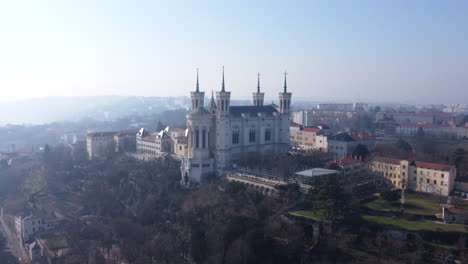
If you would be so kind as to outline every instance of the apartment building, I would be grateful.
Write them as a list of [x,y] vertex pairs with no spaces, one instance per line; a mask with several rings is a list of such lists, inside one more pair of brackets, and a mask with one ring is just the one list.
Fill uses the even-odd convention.
[[436,194],[446,196],[450,195],[454,189],[456,174],[456,170],[454,166],[446,164],[407,160],[384,157],[376,157],[370,162],[369,166],[370,170],[384,177],[395,187],[401,189],[410,189],[416,191]]
[[290,123],[290,142],[291,146],[299,149],[306,150],[317,150],[321,151],[326,152],[328,147],[327,140],[326,132],[328,129],[328,127],[324,125],[311,127],[305,127],[295,123]]
[[118,133],[114,132],[95,132],[87,134],[86,141],[88,157],[90,160],[95,158],[107,156],[111,152],[115,151],[115,145],[114,136]]

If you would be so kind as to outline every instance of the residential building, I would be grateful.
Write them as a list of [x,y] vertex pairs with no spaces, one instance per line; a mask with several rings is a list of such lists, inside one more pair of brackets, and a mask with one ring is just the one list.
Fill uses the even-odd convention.
[[220,92],[216,92],[216,101],[213,94],[206,109],[204,103],[205,93],[200,91],[198,77],[195,91],[191,93],[191,111],[187,116],[188,155],[182,159],[181,170],[182,177],[181,184],[188,185],[192,182],[199,182],[203,176],[214,173],[223,174],[237,161],[249,153],[261,155],[270,155],[274,156],[286,154],[290,148],[289,144],[290,136],[289,128],[291,103],[292,94],[287,91],[287,82],[285,74],[283,91],[279,93],[279,106],[273,104],[264,106],[264,93],[260,91],[260,82],[258,78],[257,91],[252,94],[252,106],[232,106],[230,101],[231,93],[225,89],[224,73]]
[[321,132],[322,131],[320,128],[316,127],[301,127],[303,126],[298,127],[293,124],[293,125],[290,126],[290,140],[291,146],[301,149],[306,150],[317,149],[316,138],[317,134]]
[[336,158],[342,158],[352,156],[354,151],[358,145],[363,145],[367,148],[369,152],[373,151],[375,148],[375,141],[376,143],[375,137],[367,133],[356,133],[352,134],[345,132],[341,132],[333,135],[328,136],[328,152],[333,153]]
[[398,136],[408,137],[415,136],[419,130],[423,131],[425,136],[426,136],[438,139],[460,139],[468,137],[468,126],[457,126],[450,122],[440,125],[424,123],[412,124],[403,124],[396,126],[395,131],[395,135]]
[[444,207],[443,206],[442,217],[445,223],[453,223],[467,225],[468,223],[468,210],[458,209],[460,208],[448,207]]
[[115,133],[114,138],[115,151],[118,152],[135,152],[136,150],[136,131],[126,131],[124,132]]
[[397,188],[403,189],[407,188],[416,191],[436,194],[446,196],[450,195],[454,189],[455,184],[456,172],[455,166],[444,164],[418,161],[414,161],[399,159],[384,157],[376,157],[369,163],[370,170],[384,177]]
[[349,111],[356,111],[361,110],[359,111],[365,110],[366,107],[367,109],[367,104],[361,103],[321,103],[323,104],[318,104],[317,107],[318,110],[330,110]]
[[31,215],[26,217],[19,216],[15,216],[15,227],[18,238],[24,243],[33,239],[34,235],[56,228],[56,222],[49,220],[45,221],[43,218]]
[[292,121],[303,126],[312,126],[313,124],[313,110],[297,110],[299,111],[294,111],[292,114]]
[[87,134],[86,143],[88,156],[89,160],[100,157],[104,157],[108,155],[115,150],[115,144],[114,137],[117,132],[95,132]]
[[463,115],[456,115],[448,113],[406,113],[378,112],[376,115],[376,120],[386,120],[390,119],[394,120],[397,124],[411,124],[421,123],[434,124],[438,124],[451,121],[458,123],[462,121],[464,117]]
[[342,171],[344,176],[347,176],[356,175],[362,172],[365,166],[364,167],[364,163],[360,158],[354,157],[344,157],[346,158],[336,159],[329,162],[329,163],[338,167]]
[[136,139],[137,157],[146,160],[156,158],[172,153],[173,149],[173,145],[172,140],[169,133],[169,127],[157,133],[150,134],[146,129],[142,128],[140,130],[136,135]]

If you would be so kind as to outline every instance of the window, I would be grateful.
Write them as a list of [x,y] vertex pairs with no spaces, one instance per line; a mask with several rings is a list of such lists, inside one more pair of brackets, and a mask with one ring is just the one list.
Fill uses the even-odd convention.
[[434,176],[437,176],[437,174],[438,173],[434,172]]
[[417,181],[417,177],[414,177],[414,181]]
[[444,173],[442,173],[441,176],[441,178],[444,178]]
[[429,175],[430,177],[430,172],[429,171],[426,173],[428,177]]
[[420,171],[420,175],[423,175],[423,171]]
[[421,184],[423,182],[423,178],[419,178]]
[[199,148],[199,130],[197,129],[195,133],[195,147],[198,148]]
[[232,144],[239,144],[239,131],[233,131],[232,136]]
[[249,133],[249,141],[250,143],[254,143],[255,141],[255,130],[252,128]]
[[444,181],[440,181],[440,185],[443,186],[444,185]]
[[202,132],[202,148],[205,148],[206,146],[206,132],[204,129]]
[[403,165],[403,169],[406,169],[406,165]]
[[437,180],[435,180],[433,181],[435,185],[437,184]]
[[270,129],[266,129],[265,132],[265,141],[270,141],[271,139],[271,131]]
[[430,179],[426,179],[426,182],[429,184],[430,183]]

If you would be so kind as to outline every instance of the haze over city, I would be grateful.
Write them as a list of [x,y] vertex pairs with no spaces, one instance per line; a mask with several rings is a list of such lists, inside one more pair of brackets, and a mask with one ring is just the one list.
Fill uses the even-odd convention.
[[200,69],[201,89],[208,93],[220,89],[222,65],[226,67],[226,87],[235,93],[233,98],[248,99],[256,86],[257,71],[261,73],[261,81],[267,100],[275,99],[282,86],[283,72],[289,71],[289,86],[296,98],[331,101],[343,101],[437,103],[463,103],[468,97],[468,30],[467,23],[468,3],[463,1],[185,1],[45,1],[1,1],[0,6],[0,71],[1,103],[32,98],[54,96],[86,96],[109,95],[146,96],[185,96],[194,88],[196,67]]

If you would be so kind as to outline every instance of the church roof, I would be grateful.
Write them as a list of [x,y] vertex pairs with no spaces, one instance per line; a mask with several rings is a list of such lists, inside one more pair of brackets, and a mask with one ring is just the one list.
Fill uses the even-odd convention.
[[201,106],[198,107],[192,111],[189,115],[198,115],[211,114],[208,110]]
[[240,117],[243,113],[254,114],[261,113],[265,113],[268,115],[273,115],[273,113],[278,112],[276,108],[272,105],[268,105],[264,106],[230,106],[229,110],[231,115],[235,117]]
[[217,106],[215,101],[213,97],[213,95],[208,105],[208,109],[209,111],[213,111],[217,109]]

